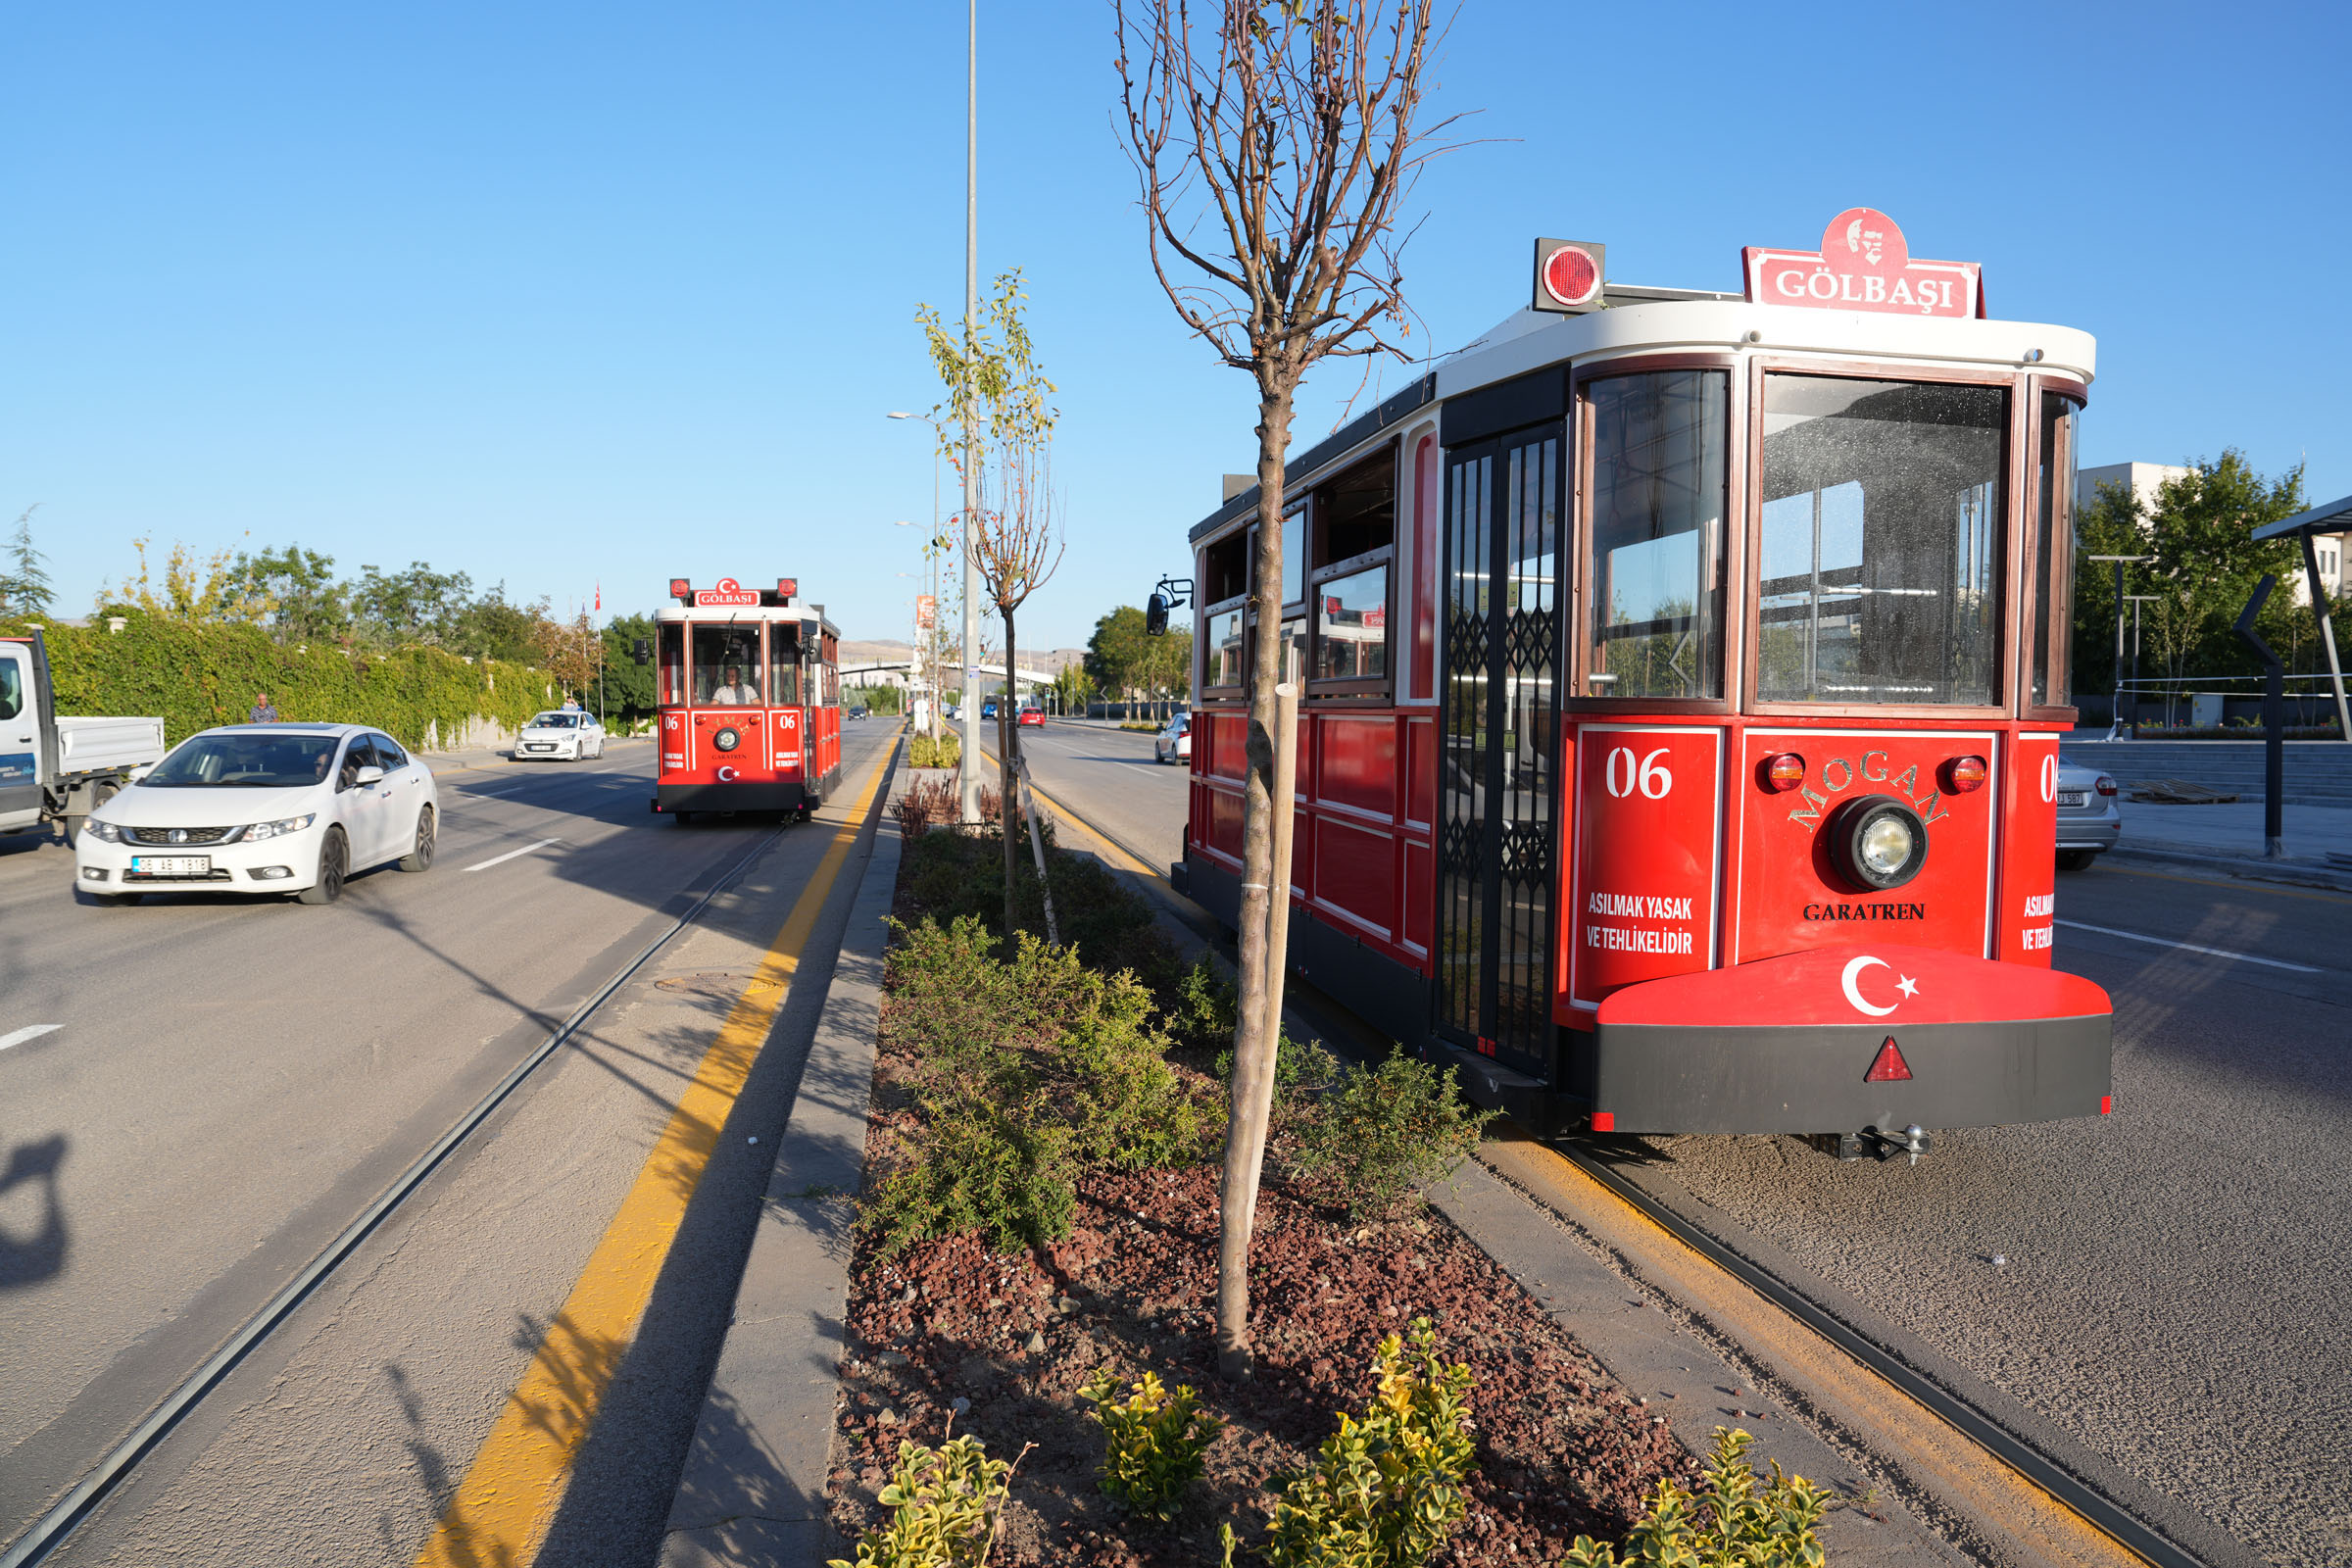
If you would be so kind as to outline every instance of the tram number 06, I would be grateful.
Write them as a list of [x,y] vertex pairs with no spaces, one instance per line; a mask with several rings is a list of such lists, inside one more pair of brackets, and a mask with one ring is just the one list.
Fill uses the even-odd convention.
[[1651,800],[1663,800],[1673,787],[1672,774],[1662,762],[1670,748],[1660,748],[1640,759],[1631,748],[1617,748],[1607,754],[1604,769],[1604,784],[1610,796],[1619,799],[1629,798],[1638,790],[1642,797]]

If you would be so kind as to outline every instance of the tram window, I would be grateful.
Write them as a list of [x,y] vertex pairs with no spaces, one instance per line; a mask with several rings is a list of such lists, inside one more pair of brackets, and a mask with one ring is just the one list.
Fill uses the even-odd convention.
[[658,632],[659,704],[665,706],[683,705],[688,701],[684,654],[684,627],[676,621],[660,624]]
[[1395,447],[1390,445],[1319,488],[1311,565],[1320,570],[1395,545],[1396,460]]
[[692,676],[695,705],[733,708],[760,705],[760,638],[757,626],[696,624],[692,633]]
[[1614,377],[1590,384],[1586,395],[1592,410],[1592,511],[1587,580],[1591,587],[1592,622],[1585,696],[1624,698],[1709,699],[1721,697],[1724,520],[1726,514],[1727,374],[1716,370],[1669,370]]
[[1239,687],[1246,682],[1243,632],[1243,610],[1238,609],[1212,613],[1206,617],[1207,641],[1204,688]]
[[1389,567],[1385,565],[1317,583],[1314,678],[1318,680],[1385,681],[1387,670]]
[[778,622],[769,628],[769,701],[776,707],[795,707],[803,705],[801,667],[803,656],[799,627],[791,622]]
[[1210,544],[1201,553],[1201,580],[1199,586],[1201,602],[1211,604],[1246,596],[1249,568],[1250,530],[1237,530]]
[[1758,696],[1761,701],[1987,706],[1996,701],[2004,555],[2002,464],[2008,393],[1998,387],[1773,374],[1766,376],[1762,476]]
[[[1302,497],[1285,510],[1282,545],[1283,602],[1286,607],[1303,601],[1307,562],[1307,499]],[[1257,530],[1253,527],[1248,535],[1251,580],[1254,582],[1256,539]]]
[[[2077,482],[2076,436],[2081,405],[2074,400],[2046,393],[2041,404],[2040,467],[2034,541],[2034,625],[2031,652],[2031,703],[2035,706],[2065,705],[2070,703],[2066,615],[2072,604],[2073,514]],[[2053,609],[2059,616],[2053,636]]]

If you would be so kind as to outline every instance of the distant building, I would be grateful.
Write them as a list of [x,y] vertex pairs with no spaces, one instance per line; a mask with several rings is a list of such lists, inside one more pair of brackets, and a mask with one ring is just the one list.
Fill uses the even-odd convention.
[[[2080,469],[2078,473],[2077,509],[2086,509],[2096,502],[2101,485],[2127,488],[2138,499],[2144,514],[2155,510],[2161,485],[2191,473],[2188,466],[2131,462]],[[2322,580],[2331,600],[2340,600],[2343,563],[2347,548],[2352,546],[2352,533],[2315,536],[2313,542]],[[2308,585],[2299,569],[2283,584],[2291,589],[2296,605],[2310,604]]]
[[2077,479],[2077,506],[2084,510],[2096,502],[2101,485],[2107,485],[2127,489],[2136,497],[2144,511],[2152,512],[2156,506],[2161,484],[2184,477],[2193,470],[2186,466],[2132,462],[2079,469]]

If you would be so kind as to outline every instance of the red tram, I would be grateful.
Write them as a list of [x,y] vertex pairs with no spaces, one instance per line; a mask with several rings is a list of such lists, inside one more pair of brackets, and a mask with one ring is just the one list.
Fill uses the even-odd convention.
[[[1541,241],[1533,304],[1288,466],[1282,637],[1302,683],[1290,954],[1298,971],[1462,1073],[1466,1090],[1537,1126],[1641,1133],[1798,1133],[1834,1140],[1838,1152],[1925,1147],[1921,1130],[2100,1114],[2110,1110],[2110,1001],[2095,984],[2051,969],[2058,738],[2074,721],[2066,684],[2077,424],[2093,372],[2094,342],[2082,331],[1984,318],[1976,266],[1912,259],[1891,220],[1861,208],[1834,220],[1819,252],[1747,251],[1742,294],[1603,285],[1600,247]],[[1254,486],[1195,527],[1197,703],[1182,886],[1230,924],[1238,921],[1253,532]]]
[[660,710],[659,775],[652,809],[688,822],[697,812],[792,811],[805,817],[834,791],[840,770],[839,634],[819,606],[798,606],[798,581],[781,578],[772,589],[745,588],[734,578],[721,578],[715,588],[696,590],[687,579],[670,579],[669,590],[677,605],[657,612],[657,701]]

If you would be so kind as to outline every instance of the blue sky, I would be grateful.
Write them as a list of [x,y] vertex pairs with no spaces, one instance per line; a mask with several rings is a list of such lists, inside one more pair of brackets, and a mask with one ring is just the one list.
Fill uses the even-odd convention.
[[[69,613],[126,569],[136,535],[209,548],[302,542],[356,569],[424,560],[522,595],[648,609],[669,575],[799,576],[853,636],[903,635],[933,486],[925,432],[883,416],[937,399],[912,312],[959,300],[962,257],[962,8],[412,2],[396,6],[134,4],[0,8],[0,524],[38,501],[37,535]],[[2352,7],[2156,5],[1715,6],[1600,12],[1473,1],[1448,38],[1435,103],[1474,138],[1422,180],[1407,283],[1431,349],[1460,345],[1518,304],[1535,234],[1603,239],[1618,280],[1736,289],[1740,245],[1810,246],[1837,210],[1874,204],[1901,222],[1916,255],[1982,261],[1992,313],[2087,328],[2101,340],[2084,462],[2180,461],[2237,445],[2266,472],[2307,458],[2315,497],[2352,492],[2352,164],[2339,89]],[[1069,554],[1023,619],[1024,645],[1081,643],[1097,614],[1186,565],[1183,535],[1253,457],[1251,388],[1183,332],[1149,272],[1131,175],[1114,140],[1111,26],[1103,5],[982,4],[982,270],[1026,268],[1038,347],[1057,383]],[[1356,385],[1352,368],[1311,381],[1300,434],[1326,431]]]

